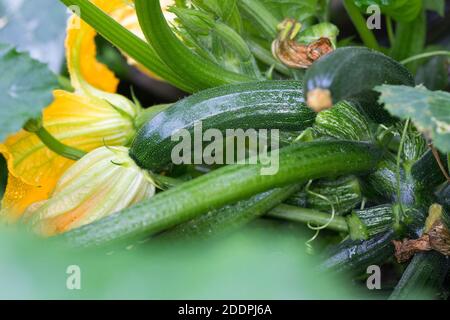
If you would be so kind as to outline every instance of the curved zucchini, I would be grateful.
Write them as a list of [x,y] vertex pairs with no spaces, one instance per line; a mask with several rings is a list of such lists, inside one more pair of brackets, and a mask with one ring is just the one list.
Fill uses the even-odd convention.
[[238,229],[255,219],[265,214],[283,201],[293,193],[300,189],[303,185],[295,185],[286,187],[274,189],[257,195],[247,200],[240,201],[235,204],[211,211],[192,220],[186,223],[181,224],[161,235],[165,239],[177,239],[202,238],[204,239],[230,232]]
[[407,69],[395,60],[377,51],[361,47],[346,47],[340,48],[316,61],[307,71],[304,79],[305,87],[305,97],[307,97],[307,104],[317,112],[330,108],[335,104],[343,100],[355,101],[363,112],[377,122],[388,122],[393,119],[377,102],[379,94],[372,90],[376,86],[384,84],[413,86],[415,82],[413,77]]
[[272,175],[262,175],[262,169],[268,167],[261,163],[253,165],[229,165],[216,170],[167,191],[161,193],[146,201],[93,223],[67,233],[61,236],[74,246],[98,246],[125,240],[139,239],[163,231],[190,220],[213,209],[216,209],[274,188],[324,177],[343,175],[366,173],[373,169],[380,156],[380,150],[376,147],[366,143],[343,141],[321,141],[293,145],[280,150],[271,155],[278,166],[278,170]]
[[302,130],[311,125],[316,115],[305,105],[302,93],[302,83],[297,81],[267,81],[226,86],[203,91],[180,101],[158,115],[146,124],[137,134],[130,150],[130,155],[140,167],[150,170],[160,170],[171,161],[171,152],[180,141],[171,141],[172,134],[186,130],[193,136],[194,124],[201,122],[203,132],[209,129],[219,129],[223,134],[228,129],[278,129],[288,131],[297,131]]
[[437,294],[442,291],[442,285],[449,270],[449,259],[440,253],[432,251],[416,254],[406,269],[394,290],[389,299],[393,300],[422,299],[436,299],[438,298]]
[[348,240],[340,244],[333,249],[326,260],[319,266],[321,270],[334,273],[350,273],[357,274],[364,273],[369,265],[381,264],[394,255],[394,247],[391,241],[395,239],[395,235],[393,231],[389,231],[387,232],[376,236],[369,240],[359,241]]

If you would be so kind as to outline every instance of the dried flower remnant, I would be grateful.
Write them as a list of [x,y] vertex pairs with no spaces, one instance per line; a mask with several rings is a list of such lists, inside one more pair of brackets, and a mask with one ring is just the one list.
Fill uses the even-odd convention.
[[429,216],[427,220],[424,234],[419,238],[414,240],[406,239],[402,241],[393,241],[395,248],[395,256],[398,262],[401,263],[408,261],[417,253],[421,252],[434,250],[446,256],[450,256],[450,232],[441,219],[443,207],[437,204],[433,204],[430,208],[429,212]]
[[296,41],[295,38],[301,29],[301,24],[293,19],[287,19],[279,25],[280,32],[278,37],[272,44],[272,52],[275,57],[288,67],[297,69],[308,68],[314,62],[323,56],[333,51],[333,45],[330,39],[323,37],[319,38],[319,39],[308,44],[301,44]]

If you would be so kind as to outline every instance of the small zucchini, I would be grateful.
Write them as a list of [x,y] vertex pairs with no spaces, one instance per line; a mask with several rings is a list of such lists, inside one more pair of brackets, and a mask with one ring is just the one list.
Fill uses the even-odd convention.
[[347,177],[343,177],[336,180],[319,180],[312,183],[308,190],[303,190],[294,194],[286,200],[286,203],[295,206],[314,209],[330,213],[333,205],[336,214],[341,215],[348,212],[357,206],[362,200],[362,193],[359,180],[354,176],[349,176]]
[[130,155],[140,167],[153,171],[161,169],[171,162],[171,153],[173,149],[179,142],[171,139],[174,133],[187,130],[193,138],[194,124],[201,122],[203,132],[209,129],[218,129],[224,134],[227,129],[277,129],[287,131],[300,131],[313,124],[315,114],[305,104],[303,99],[301,82],[295,81],[265,81],[261,82],[225,86],[202,91],[178,102],[159,114],[151,120],[140,130],[135,138],[130,150]]
[[432,251],[433,252],[425,252],[416,254],[406,269],[394,290],[389,299],[393,300],[422,299],[438,299],[438,293],[442,291],[442,285],[449,270],[449,259],[440,253]]
[[352,240],[347,240],[333,248],[325,261],[321,263],[320,268],[321,270],[334,273],[345,273],[360,274],[365,272],[368,266],[377,264],[381,264],[394,255],[394,247],[391,241],[395,239],[395,235],[392,230],[374,237],[369,240],[360,240],[356,241]]
[[342,47],[316,61],[307,71],[304,80],[305,86],[304,90],[308,105],[317,112],[330,108],[337,103],[343,100],[355,102],[362,111],[376,122],[388,122],[393,119],[378,103],[379,94],[372,90],[375,86],[385,84],[414,86],[415,82],[413,77],[407,69],[395,60],[379,52],[364,47]]
[[278,169],[273,175],[262,175],[261,171],[268,166],[261,163],[253,165],[230,165],[220,168],[202,176],[161,193],[148,200],[93,223],[71,231],[61,236],[72,245],[84,247],[105,245],[119,241],[127,241],[139,239],[166,230],[195,218],[213,209],[217,209],[229,204],[248,198],[256,194],[275,188],[325,177],[334,177],[340,175],[360,174],[370,172],[375,166],[380,156],[380,149],[370,144],[360,142],[340,141],[319,141],[299,144],[280,149],[277,159]]

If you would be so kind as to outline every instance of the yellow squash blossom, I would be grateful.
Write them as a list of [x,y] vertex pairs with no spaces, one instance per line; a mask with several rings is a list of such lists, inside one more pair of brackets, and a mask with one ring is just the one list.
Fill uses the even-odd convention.
[[90,223],[119,211],[154,195],[155,191],[154,184],[148,173],[138,167],[128,155],[128,149],[124,147],[101,147],[89,153],[77,162],[65,172],[58,182],[54,191],[49,199],[35,203],[29,207],[24,215],[24,219],[31,227],[34,232],[43,236],[53,236]]
[[[69,146],[88,152],[104,145],[113,146],[127,145],[136,132],[134,121],[141,110],[125,97],[115,94],[118,82],[114,75],[107,67],[96,60],[96,49],[94,39],[97,33],[90,26],[74,15],[69,21],[66,42],[67,62],[72,85],[76,89],[73,93],[60,90],[54,91],[54,102],[43,111],[43,125],[46,130],[63,143]],[[7,160],[9,173],[8,182],[3,200],[0,218],[9,222],[13,222],[20,218],[25,210],[29,205],[38,201],[47,199],[61,176],[74,162],[59,155],[48,149],[35,134],[22,130],[17,133],[8,137],[0,146],[0,151]],[[108,13],[124,5],[122,0],[94,0],[92,1]]]

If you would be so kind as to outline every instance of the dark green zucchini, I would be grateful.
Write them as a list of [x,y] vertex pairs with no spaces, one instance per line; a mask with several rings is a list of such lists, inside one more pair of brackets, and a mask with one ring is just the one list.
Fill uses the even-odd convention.
[[231,203],[246,199],[256,194],[275,188],[325,177],[335,177],[339,175],[345,175],[367,173],[375,167],[380,155],[380,149],[368,143],[342,141],[319,141],[293,145],[279,150],[278,159],[278,170],[272,175],[262,175],[262,169],[268,166],[261,163],[253,165],[228,165],[169,190],[158,194],[152,198],[108,217],[69,232],[61,236],[73,246],[99,246],[120,241],[129,241],[139,239],[163,231],[190,220],[213,209],[217,209]]
[[449,259],[440,253],[432,251],[433,252],[425,252],[416,254],[406,269],[394,290],[389,299],[393,300],[422,299],[439,299],[438,295],[442,290],[442,285],[449,270]]
[[313,123],[315,115],[305,104],[302,93],[303,88],[301,82],[295,81],[267,81],[226,86],[203,91],[180,101],[158,115],[146,124],[137,134],[130,150],[130,155],[142,169],[159,170],[171,162],[171,152],[180,141],[171,141],[172,135],[183,130],[187,130],[193,139],[194,124],[201,122],[203,131],[213,128],[220,130],[223,134],[226,129],[278,129],[286,131],[301,131]]
[[[298,192],[287,199],[286,203],[300,207],[316,209],[317,210],[326,212],[330,212],[333,205],[336,214],[341,215],[355,208],[362,200],[362,193],[359,180],[354,176],[349,176],[347,177],[343,177],[336,180],[326,180],[324,179],[313,182],[309,188],[309,192],[305,190]],[[328,199],[326,200],[323,198],[316,195],[320,195]]]
[[364,113],[375,121],[384,123],[392,121],[392,117],[378,104],[379,94],[373,91],[374,86],[385,84],[414,86],[414,78],[406,68],[391,58],[379,52],[364,47],[345,47],[340,48],[316,61],[307,71],[304,79],[305,87],[305,97],[307,97],[307,104],[317,112],[330,108],[335,104],[343,100],[354,101]]
[[199,239],[204,239],[228,233],[238,229],[242,227],[251,221],[265,214],[270,210],[282,202],[293,193],[299,190],[304,185],[295,185],[271,190],[257,195],[247,200],[240,201],[235,204],[226,206],[217,210],[213,210],[186,223],[181,224],[170,230],[160,236],[165,239],[188,239],[192,238]]
[[393,231],[389,231],[378,235],[369,240],[357,241],[351,240],[347,240],[333,248],[327,257],[325,261],[320,264],[320,269],[327,272],[338,273],[344,273],[361,274],[366,272],[368,266],[373,265],[381,265],[391,257],[394,255],[394,247],[391,241],[395,239],[395,235]]

